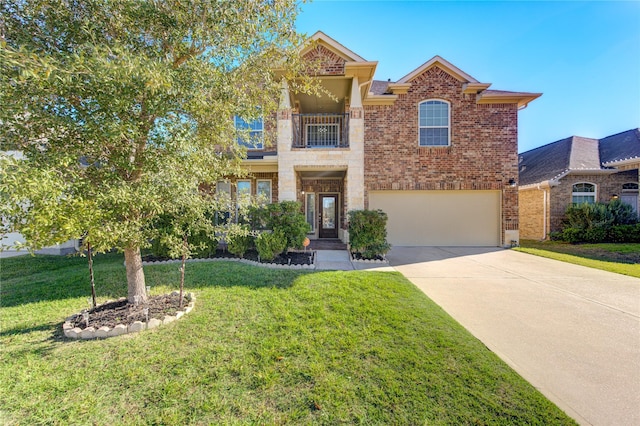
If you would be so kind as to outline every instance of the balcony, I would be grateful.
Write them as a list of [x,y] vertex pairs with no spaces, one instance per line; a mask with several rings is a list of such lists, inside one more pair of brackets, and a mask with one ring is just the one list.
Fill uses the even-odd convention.
[[349,148],[349,114],[292,114],[293,126],[293,148]]

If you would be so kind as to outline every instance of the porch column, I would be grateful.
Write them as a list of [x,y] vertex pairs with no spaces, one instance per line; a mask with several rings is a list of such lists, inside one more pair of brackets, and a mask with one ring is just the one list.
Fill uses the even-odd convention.
[[277,114],[277,141],[278,163],[278,197],[279,201],[296,201],[296,183],[293,158],[291,154],[292,140],[293,136],[292,129],[292,112],[288,85],[284,77],[282,80],[282,88],[279,106]]
[[[363,109],[358,77],[354,75],[352,83],[349,112],[349,148],[350,152],[346,182],[345,211],[355,210],[364,208],[364,109]],[[348,243],[348,231],[345,229],[343,240]]]

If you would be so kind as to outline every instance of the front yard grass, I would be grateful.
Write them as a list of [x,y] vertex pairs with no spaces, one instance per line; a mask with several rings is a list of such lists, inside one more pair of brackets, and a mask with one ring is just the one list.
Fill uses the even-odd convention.
[[[0,423],[5,424],[393,424],[576,424],[398,273],[366,272],[310,272],[264,269],[230,262],[194,263],[187,266],[187,290],[198,294],[195,309],[177,322],[149,331],[104,340],[74,341],[62,338],[61,326],[65,317],[86,307],[89,289],[85,259],[29,256],[1,260],[0,353]],[[126,294],[123,257],[112,254],[95,258],[96,284],[100,302]],[[179,277],[178,264],[145,266],[152,295],[174,290]]]
[[540,256],[603,270],[640,278],[640,244],[617,244],[611,243],[589,244],[573,244],[557,241],[544,241],[522,240],[520,245],[516,250]]

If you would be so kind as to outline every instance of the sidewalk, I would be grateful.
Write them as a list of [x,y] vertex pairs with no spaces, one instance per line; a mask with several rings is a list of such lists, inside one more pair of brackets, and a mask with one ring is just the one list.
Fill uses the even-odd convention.
[[354,270],[353,264],[351,263],[348,251],[344,250],[316,250],[316,270]]
[[396,270],[387,263],[352,262],[348,250],[316,250],[316,270],[340,270],[344,271],[351,270],[363,270],[383,272],[393,272]]

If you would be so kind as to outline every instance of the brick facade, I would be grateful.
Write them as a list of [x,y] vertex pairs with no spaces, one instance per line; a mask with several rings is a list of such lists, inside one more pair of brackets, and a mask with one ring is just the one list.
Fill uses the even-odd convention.
[[[547,233],[559,231],[562,229],[562,221],[565,211],[572,201],[573,185],[577,183],[591,183],[596,185],[596,200],[603,203],[611,201],[613,195],[620,195],[622,191],[622,185],[626,183],[638,182],[638,170],[632,170],[611,174],[581,174],[573,173],[562,178],[557,185],[547,189],[549,193],[547,207]],[[519,191],[520,217],[520,233],[522,239],[543,239],[544,230],[543,223],[543,195],[544,191],[533,188],[529,188]]]
[[551,232],[553,232],[561,230],[561,222],[567,207],[571,203],[572,197],[572,188],[573,184],[583,182],[591,183],[596,185],[596,194],[598,202],[609,202],[614,194],[620,194],[622,191],[622,184],[629,182],[638,182],[638,173],[636,169],[630,171],[622,172],[609,175],[570,175],[561,179],[558,186],[552,188],[550,204],[551,212]]
[[303,56],[304,60],[310,64],[315,75],[322,75],[326,76],[337,75],[345,75],[345,59],[341,58],[340,56],[321,45],[317,45]]
[[[476,104],[476,94],[462,94],[462,83],[436,65],[414,79],[407,93],[400,95],[393,105],[365,106],[365,188],[367,192],[371,190],[502,190],[503,230],[518,230],[517,190],[508,185],[509,178],[517,179],[517,104]],[[450,103],[451,121],[450,147],[418,147],[418,103],[429,99],[445,100]]]
[[234,196],[235,198],[236,190],[235,184],[236,186],[237,181],[244,181],[248,180],[251,181],[251,195],[256,197],[257,193],[257,180],[271,180],[272,196],[271,202],[278,202],[278,172],[255,172],[250,174],[246,177],[240,178],[233,177],[228,180],[232,183],[232,196]]

